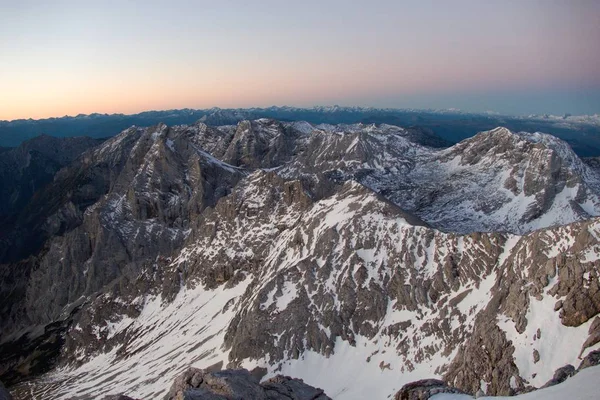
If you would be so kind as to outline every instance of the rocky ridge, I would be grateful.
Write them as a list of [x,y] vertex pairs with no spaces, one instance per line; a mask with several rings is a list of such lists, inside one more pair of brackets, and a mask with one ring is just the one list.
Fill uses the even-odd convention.
[[[14,226],[35,193],[51,182],[58,171],[70,164],[83,152],[98,145],[103,141],[84,137],[76,137],[60,139],[46,135],[42,135],[23,143],[18,147],[4,150],[0,159],[0,208],[0,260],[10,256],[10,249],[14,244],[16,234],[12,236]],[[11,258],[14,260],[19,259],[18,255]]]
[[[32,231],[50,232],[41,252],[32,256],[22,295],[16,298],[5,327],[16,337],[28,326],[62,320],[61,369],[34,385],[39,394],[50,398],[96,397],[126,386],[134,396],[159,396],[182,366],[222,363],[231,367],[266,368],[268,377],[281,373],[297,376],[335,396],[355,398],[380,389],[392,395],[405,382],[435,375],[470,393],[511,394],[545,384],[555,369],[574,362],[598,347],[600,221],[595,218],[596,175],[556,139],[496,130],[442,151],[415,144],[401,127],[356,125],[337,127],[259,120],[216,129],[203,124],[175,127],[132,128],[87,153],[56,177],[38,199],[52,198],[61,189],[52,208],[42,199]],[[501,201],[459,217],[453,210],[473,201],[476,189],[472,183],[475,172],[491,177],[483,187],[488,200],[510,191]],[[339,370],[340,377],[364,373],[372,382],[359,388],[341,379],[323,380],[327,369]],[[477,234],[466,226],[523,228],[524,236],[493,232]],[[452,185],[440,195],[430,195],[443,181]],[[515,197],[525,206],[514,216]],[[26,365],[16,357],[7,368]],[[455,233],[438,229],[456,223]],[[478,215],[493,216],[475,224]],[[539,225],[548,228],[529,232]]]

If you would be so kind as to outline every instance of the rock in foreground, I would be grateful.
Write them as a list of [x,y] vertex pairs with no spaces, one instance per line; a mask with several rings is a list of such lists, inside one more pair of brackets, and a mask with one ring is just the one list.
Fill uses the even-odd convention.
[[456,388],[448,386],[445,382],[435,379],[424,379],[404,385],[396,394],[394,398],[396,400],[426,400],[437,394],[445,393],[458,394],[463,394],[465,393]]
[[229,399],[284,400],[325,400],[330,399],[322,390],[306,384],[301,380],[279,375],[262,383],[246,369],[233,370],[226,370],[211,372],[191,367],[176,379],[165,399],[170,400],[222,400]]

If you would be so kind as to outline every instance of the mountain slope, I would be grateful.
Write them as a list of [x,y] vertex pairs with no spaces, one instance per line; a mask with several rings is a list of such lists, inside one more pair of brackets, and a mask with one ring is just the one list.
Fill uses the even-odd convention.
[[480,231],[508,231],[514,233],[525,233],[536,229],[568,223],[599,215],[599,189],[600,176],[580,160],[565,143],[553,137],[539,134],[515,134],[502,127],[488,132],[483,132],[448,149],[437,152],[407,174],[407,190],[399,190],[392,186],[390,197],[404,208],[412,211],[433,225],[442,229],[459,232]]
[[[54,371],[26,385],[28,392],[47,398],[96,397],[118,391],[145,398],[163,395],[171,380],[191,364],[198,367],[223,366],[267,369],[267,377],[282,373],[300,377],[336,398],[362,398],[376,393],[383,398],[396,392],[406,382],[437,375],[465,391],[507,395],[543,385],[565,363],[573,364],[600,345],[600,220],[596,218],[598,175],[574,155],[565,143],[547,136],[495,129],[443,150],[420,145],[413,131],[387,125],[318,125],[262,119],[216,128],[200,123],[190,126],[131,128],[87,152],[57,174],[52,183],[34,196],[14,227],[40,239],[40,251],[29,249],[28,258],[2,266],[2,295],[11,300],[2,309],[2,380],[13,385],[38,366],[40,349],[52,348]],[[475,230],[518,232],[522,235]],[[358,384],[357,374],[369,378]]]
[[[213,205],[219,197],[226,195],[234,184],[245,175],[241,171],[218,160],[195,146],[189,139],[186,129],[168,129],[164,124],[148,129],[131,128],[83,155],[73,164],[59,173],[51,184],[35,195],[12,233],[20,239],[12,249],[33,252],[26,261],[1,265],[2,281],[0,294],[11,301],[2,304],[3,329],[2,341],[10,352],[11,340],[32,341],[44,333],[44,325],[71,318],[72,311],[120,279],[135,279],[146,264],[160,257],[167,257],[181,247],[191,230],[189,223],[208,206]],[[1,372],[15,371],[17,365],[29,363],[27,351],[3,361]],[[39,253],[31,247],[41,246]],[[69,325],[61,323],[62,329]]]
[[310,133],[297,157],[277,171],[286,178],[302,178],[309,181],[323,193],[330,180],[339,181],[354,179],[366,185],[438,229],[460,233],[480,231],[504,231],[521,234],[542,228],[569,223],[600,215],[600,175],[577,157],[566,143],[548,135],[520,133],[516,134],[504,128],[483,132],[443,151],[418,145],[408,130],[385,125],[377,126],[373,125],[329,126],[306,127]]
[[20,211],[27,203],[35,192],[50,182],[58,170],[74,161],[81,153],[101,143],[101,141],[85,137],[76,137],[65,139],[60,139],[45,135],[23,142],[19,147],[11,149],[5,149],[0,160],[0,179],[2,186],[0,193],[0,218],[4,219]]
[[[594,220],[519,237],[496,234],[453,235],[435,231],[357,183],[346,182],[334,196],[314,202],[298,182],[285,182],[271,173],[256,172],[201,217],[202,230],[192,236],[177,258],[147,268],[129,290],[116,289],[98,298],[83,310],[69,333],[68,354],[84,364],[72,371],[70,366],[48,377],[52,387],[40,385],[48,397],[65,398],[76,393],[97,396],[126,386],[134,396],[157,396],[180,370],[191,364],[202,368],[220,362],[229,366],[266,367],[270,374],[283,373],[300,377],[310,384],[322,387],[335,398],[361,398],[369,393],[392,394],[408,381],[441,374],[460,388],[486,387],[489,394],[508,394],[550,379],[555,368],[573,362],[599,345],[584,345],[600,307],[598,292],[600,221]],[[328,378],[332,369],[341,377],[368,376],[367,383]],[[543,364],[520,354],[529,354],[538,349]],[[558,343],[564,343],[557,355],[549,350]],[[557,300],[562,300],[562,312],[553,311]],[[493,354],[486,357],[479,354],[482,346]],[[176,288],[173,302],[168,297],[172,287]],[[561,237],[560,248],[550,239]],[[531,314],[548,321],[541,325]],[[538,335],[537,341],[518,339]]]

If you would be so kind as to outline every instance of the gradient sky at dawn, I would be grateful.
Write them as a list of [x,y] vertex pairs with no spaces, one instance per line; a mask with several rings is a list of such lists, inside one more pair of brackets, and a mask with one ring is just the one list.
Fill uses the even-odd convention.
[[306,106],[336,104],[386,107],[449,108],[517,114],[540,113],[600,114],[600,1],[588,0],[440,0],[270,1],[153,1],[12,1],[0,0],[0,119],[35,118],[97,112],[130,113],[154,109],[287,105]]

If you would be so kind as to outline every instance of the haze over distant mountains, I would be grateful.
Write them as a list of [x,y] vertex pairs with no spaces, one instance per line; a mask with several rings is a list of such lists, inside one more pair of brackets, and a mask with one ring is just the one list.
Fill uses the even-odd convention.
[[0,147],[14,147],[26,140],[44,134],[57,137],[88,136],[95,138],[107,138],[133,125],[140,126],[151,126],[162,122],[168,125],[192,124],[200,120],[208,125],[215,126],[235,124],[242,120],[265,118],[271,118],[283,121],[305,121],[315,124],[326,123],[331,124],[348,123],[383,123],[407,127],[416,127],[427,130],[445,140],[447,146],[472,136],[479,132],[503,126],[514,131],[543,132],[552,134],[566,141],[580,157],[600,156],[600,115],[582,116],[571,116],[567,114],[562,116],[546,115],[514,116],[499,115],[494,113],[471,113],[453,109],[445,110],[427,110],[330,106],[325,107],[302,108],[282,106],[265,108],[227,109],[214,108],[193,110],[189,109],[158,111],[149,111],[131,115],[117,114],[92,114],[35,120],[27,119],[8,121],[0,121]]

